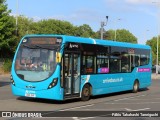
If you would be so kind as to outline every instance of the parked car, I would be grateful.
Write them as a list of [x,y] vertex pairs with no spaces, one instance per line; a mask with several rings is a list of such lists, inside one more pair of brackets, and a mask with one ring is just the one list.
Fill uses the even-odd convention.
[[152,65],[152,73],[156,73],[156,65]]

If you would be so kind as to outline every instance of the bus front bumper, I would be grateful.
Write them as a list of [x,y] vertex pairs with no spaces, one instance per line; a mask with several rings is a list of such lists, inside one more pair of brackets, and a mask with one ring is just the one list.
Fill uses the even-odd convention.
[[43,90],[39,90],[37,91],[29,89],[25,89],[19,88],[13,85],[11,85],[13,95],[26,97],[35,98],[42,98],[46,99],[59,100],[63,100],[63,90],[61,88],[58,90],[54,88],[50,89]]

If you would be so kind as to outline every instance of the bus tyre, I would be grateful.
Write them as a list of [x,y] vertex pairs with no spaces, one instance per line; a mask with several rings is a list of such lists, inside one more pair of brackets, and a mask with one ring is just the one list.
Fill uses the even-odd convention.
[[137,93],[139,89],[139,82],[137,80],[134,82],[133,89],[133,93]]
[[88,101],[89,100],[91,91],[90,92],[90,87],[87,83],[83,88],[81,95],[81,100],[84,101]]

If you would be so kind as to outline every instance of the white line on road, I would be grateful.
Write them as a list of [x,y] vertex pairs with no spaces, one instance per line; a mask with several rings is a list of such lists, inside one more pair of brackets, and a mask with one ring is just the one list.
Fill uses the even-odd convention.
[[72,117],[73,120],[79,120],[78,117]]
[[[145,98],[143,99],[128,99],[132,101],[133,100],[133,101],[136,100],[149,100],[151,99],[149,98]],[[160,98],[152,98],[151,100],[159,100]]]
[[76,109],[87,107],[89,107],[94,105],[96,104],[89,104],[91,105],[87,105],[76,107],[66,109],[60,110],[58,111],[64,111]]
[[160,102],[142,102],[140,103],[104,103],[107,104],[157,104],[158,103],[159,105]]
[[138,96],[128,97],[120,99],[119,99],[113,101],[118,101],[125,100],[132,99],[145,96],[147,95],[140,95]]
[[127,112],[128,111],[141,111],[150,109],[151,108],[146,108],[133,110],[131,109],[125,108]]
[[115,111],[121,110],[125,110],[127,108],[113,108],[109,109],[84,109],[82,110],[95,111],[108,111],[117,110]]
[[[97,117],[85,117],[85,118],[80,118],[79,120],[92,119]],[[98,117],[98,116],[97,116]]]

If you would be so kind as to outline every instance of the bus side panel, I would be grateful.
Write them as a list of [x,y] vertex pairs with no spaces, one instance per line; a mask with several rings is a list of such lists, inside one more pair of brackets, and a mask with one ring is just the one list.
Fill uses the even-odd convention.
[[[150,86],[151,84],[151,71],[149,66],[148,65],[146,66],[142,66],[138,68],[136,68],[130,73],[122,73],[110,74],[106,74],[88,75],[82,75],[81,78],[81,91],[83,87],[86,83],[87,83],[91,84],[92,88],[92,95],[97,95],[109,93],[118,92],[122,91],[131,90],[133,89],[134,81],[137,80],[139,81],[140,88],[145,88]],[[147,70],[142,72],[141,70]]]
[[90,83],[92,86],[92,95],[97,95],[109,93],[118,92],[127,90],[131,90],[133,87],[134,80],[135,78],[134,74],[130,73],[120,73],[118,74],[107,74],[91,75],[82,75],[82,81],[81,79],[82,83],[81,91],[83,86],[83,85],[87,83]]
[[142,88],[145,88],[150,86],[151,84],[151,80],[152,82],[151,77],[151,70],[149,66],[147,65],[145,66],[139,66],[141,67],[137,68],[136,73],[136,77],[139,81],[139,85],[141,85],[138,87]]

